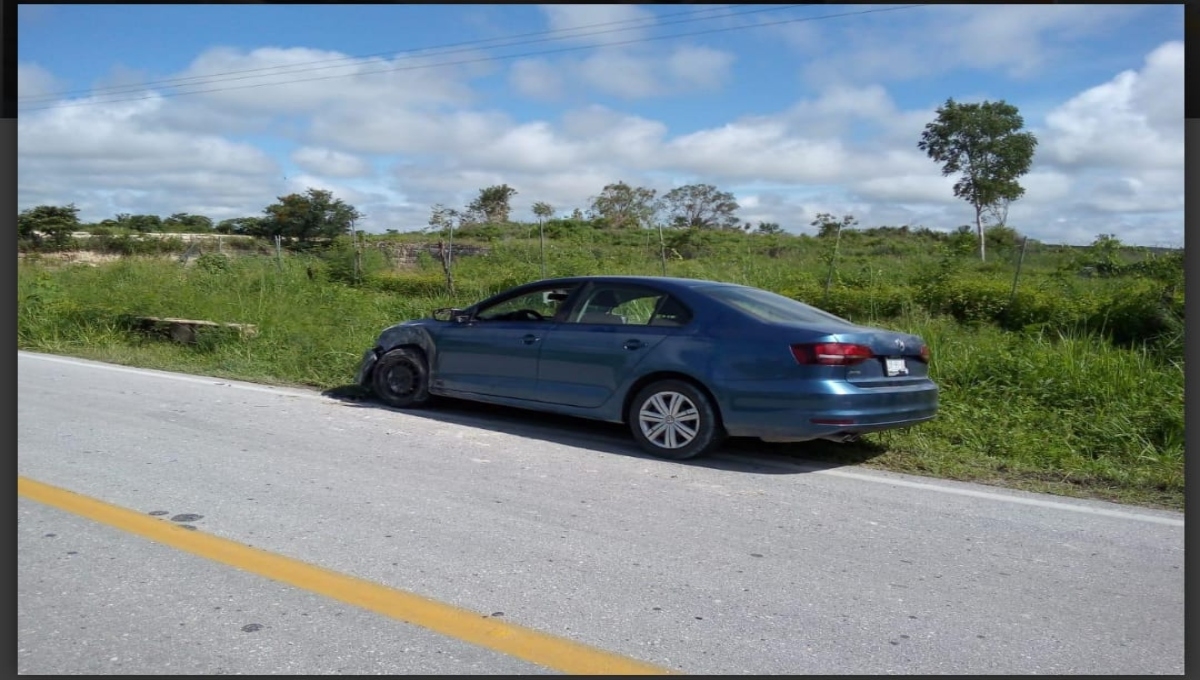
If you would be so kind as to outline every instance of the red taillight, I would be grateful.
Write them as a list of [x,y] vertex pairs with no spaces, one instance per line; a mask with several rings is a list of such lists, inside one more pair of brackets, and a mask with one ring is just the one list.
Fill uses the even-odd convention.
[[801,364],[812,364],[842,366],[856,364],[873,357],[873,353],[868,346],[848,343],[818,343],[816,344],[799,344],[790,346],[792,353],[796,361]]
[[928,345],[922,345],[919,353],[921,361],[928,364],[931,359],[931,353],[930,349]]

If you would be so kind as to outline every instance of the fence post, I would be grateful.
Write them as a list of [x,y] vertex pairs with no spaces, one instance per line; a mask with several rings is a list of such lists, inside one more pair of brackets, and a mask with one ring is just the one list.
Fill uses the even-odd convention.
[[544,234],[544,220],[539,217],[539,242],[541,265],[541,276],[544,280],[546,277],[545,243]]
[[665,241],[663,233],[663,227],[660,221],[657,224],[657,228],[659,239],[660,250],[661,270],[663,278],[667,276],[666,263],[667,259]]
[[1027,243],[1028,237],[1023,237],[1017,265],[1014,278],[1008,306],[1011,310],[1012,305],[1015,300],[1015,296],[1017,289],[1020,274]]
[[282,257],[281,236],[277,234],[274,238],[275,244],[277,263],[277,267],[281,272],[283,268],[282,261]]
[[188,245],[179,259],[180,263],[186,264],[190,259],[193,251],[197,245],[197,241],[189,241]]
[[359,233],[356,231],[355,222],[352,218],[349,223],[349,229],[352,245],[352,264],[353,272],[352,279],[354,283],[358,283],[360,278],[360,252]]
[[356,232],[352,237],[352,252],[353,274],[353,280],[356,284],[360,282],[362,276],[361,269],[362,248],[364,247],[362,232]]

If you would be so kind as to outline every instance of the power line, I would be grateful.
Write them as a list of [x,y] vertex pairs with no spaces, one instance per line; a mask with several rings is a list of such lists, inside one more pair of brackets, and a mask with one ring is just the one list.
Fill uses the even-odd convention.
[[[461,42],[431,47],[396,50],[291,64],[150,81],[135,85],[113,86],[29,95],[17,99],[25,104],[49,101],[76,94],[113,95],[139,90],[152,85],[205,85],[234,80],[240,80],[338,68],[345,65],[312,66],[319,64],[333,64],[377,57],[394,56],[398,59],[414,59],[472,51],[483,48],[488,43],[503,41],[509,42],[485,47],[491,49],[583,38],[644,28],[712,20],[797,8],[811,3],[774,5],[752,10],[730,11],[726,13],[665,22],[660,19],[692,15],[730,9],[731,5],[721,5],[651,17],[607,22],[576,27]],[[570,33],[608,26],[633,23],[646,24],[575,34]],[[552,36],[534,40],[522,39],[536,36]],[[223,76],[241,76],[234,78],[223,78]]]
[[[265,87],[367,75],[464,65],[592,49],[595,46],[587,45],[523,53],[485,57],[430,64],[424,64],[359,71],[351,74],[340,74],[267,83],[259,83],[226,87],[157,94],[121,99],[112,99],[96,102],[81,102],[29,108],[24,111],[35,111],[62,108],[91,106],[199,94]],[[606,43],[606,46],[620,46],[733,31],[796,23],[903,10],[924,7],[924,3],[818,16],[795,18],[743,26],[727,27]]]

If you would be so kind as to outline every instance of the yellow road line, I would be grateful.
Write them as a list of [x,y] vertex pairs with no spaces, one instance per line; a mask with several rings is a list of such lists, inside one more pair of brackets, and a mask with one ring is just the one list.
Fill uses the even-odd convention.
[[484,617],[478,613],[319,567],[212,535],[185,529],[178,525],[24,477],[18,476],[18,494],[25,497],[178,549],[356,606],[539,665],[570,674],[631,675],[674,674],[668,670],[514,624]]

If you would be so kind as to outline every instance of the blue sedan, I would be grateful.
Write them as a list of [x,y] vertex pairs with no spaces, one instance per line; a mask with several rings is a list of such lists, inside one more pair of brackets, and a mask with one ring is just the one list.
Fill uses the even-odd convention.
[[631,276],[582,276],[533,282],[504,291],[464,309],[438,309],[431,318],[408,321],[386,328],[363,357],[356,381],[393,408],[416,408],[438,395],[626,424],[644,451],[667,459],[687,459],[710,452],[727,436],[757,437],[767,441],[852,440],[865,433],[911,426],[936,417],[939,387],[928,376],[929,348],[919,336],[859,325],[796,300],[756,288],[704,280]]

